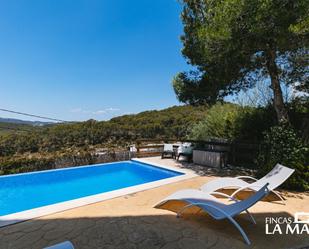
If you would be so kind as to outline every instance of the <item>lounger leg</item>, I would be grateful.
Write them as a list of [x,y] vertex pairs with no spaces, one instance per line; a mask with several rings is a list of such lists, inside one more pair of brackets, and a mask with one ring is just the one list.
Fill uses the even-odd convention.
[[251,243],[249,239],[244,231],[241,227],[232,217],[228,216],[227,218],[232,222],[230,223],[233,223],[239,231],[243,237],[245,241],[248,245],[251,245]]
[[256,224],[257,224],[252,214],[247,210],[245,210],[248,215],[253,223]]
[[233,198],[238,199],[235,197],[233,197],[237,195],[237,193],[245,189],[241,188],[240,188],[236,190],[230,195],[232,199]]
[[190,207],[195,206],[195,204],[189,204],[185,206],[179,211],[178,210],[176,217],[179,218],[181,217],[182,212],[186,209]]
[[282,204],[282,205],[286,205],[286,204],[282,196],[277,192],[273,190],[270,191],[274,194],[281,200]]

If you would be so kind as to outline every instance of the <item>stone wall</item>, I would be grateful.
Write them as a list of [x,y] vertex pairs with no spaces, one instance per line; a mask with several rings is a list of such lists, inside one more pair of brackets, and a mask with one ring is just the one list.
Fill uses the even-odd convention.
[[107,151],[100,153],[89,153],[91,152],[78,153],[70,155],[63,155],[44,157],[21,157],[17,159],[16,158],[12,159],[8,158],[0,163],[0,175],[14,174],[19,173],[29,172],[53,169],[70,167],[102,163],[120,161],[129,160],[134,157],[136,157],[136,153],[127,151]]
[[59,158],[55,160],[55,168],[62,168],[75,166],[88,165],[94,164],[111,162],[120,161],[130,160],[131,158],[135,157],[135,153],[134,152],[124,151],[108,151],[110,152],[106,152],[97,154],[77,155],[66,157]]

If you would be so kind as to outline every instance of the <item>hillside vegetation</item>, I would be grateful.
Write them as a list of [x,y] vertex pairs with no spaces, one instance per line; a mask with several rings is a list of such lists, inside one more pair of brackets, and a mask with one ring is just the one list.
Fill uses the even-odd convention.
[[33,131],[25,132],[19,132],[0,137],[0,156],[4,157],[29,153],[46,153],[59,151],[78,148],[87,148],[91,146],[115,147],[119,146],[123,147],[140,138],[160,138],[164,137],[180,139],[185,138],[193,125],[205,118],[207,109],[203,106],[198,107],[188,106],[175,106],[159,111],[148,111],[133,115],[126,115],[114,118],[108,121],[101,121],[89,120],[85,122],[80,122],[54,125],[45,127],[33,128]]
[[35,127],[32,125],[20,123],[19,123],[1,122],[1,119],[0,122],[0,136],[14,134],[18,133],[19,134],[31,131],[35,131],[35,130],[40,127]]
[[[49,169],[61,167],[90,164],[102,162],[128,159],[127,147],[138,139],[183,139],[190,138],[196,140],[223,139],[235,142],[245,141],[258,144],[260,149],[248,157],[242,164],[249,166],[249,160],[262,176],[278,162],[293,168],[297,171],[284,186],[290,189],[309,190],[309,173],[308,122],[306,118],[308,111],[306,102],[294,102],[289,104],[290,126],[276,125],[274,110],[271,106],[257,108],[227,103],[219,103],[209,108],[202,106],[177,106],[158,111],[148,111],[133,115],[125,115],[106,121],[89,120],[85,122],[68,123],[51,125],[40,127],[31,127],[31,131],[16,132],[0,136],[0,174],[7,174]],[[242,158],[241,154],[246,152],[237,151],[237,157]],[[105,153],[96,153],[98,150]]]

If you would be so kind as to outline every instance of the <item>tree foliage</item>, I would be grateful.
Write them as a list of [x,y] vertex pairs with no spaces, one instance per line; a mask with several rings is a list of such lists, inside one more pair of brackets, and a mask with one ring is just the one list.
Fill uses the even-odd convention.
[[297,82],[301,85],[308,85],[308,47],[309,41],[308,24],[309,0],[220,0],[216,1],[210,0],[183,0],[182,20],[184,25],[184,34],[181,38],[184,46],[182,52],[190,64],[196,67],[196,71],[182,72],[174,76],[173,85],[178,99],[183,102],[192,104],[213,103],[228,95],[237,93],[241,90],[251,88],[259,80],[269,80],[272,88],[276,113],[279,121],[288,119],[286,110],[283,101],[280,83],[291,84]]
[[235,104],[227,103],[223,104],[217,103],[209,109],[205,118],[197,124],[193,126],[189,136],[191,139],[198,140],[225,139],[232,141],[238,140],[245,141],[256,142],[256,143],[261,141],[263,137],[263,132],[269,129],[269,127],[275,124],[275,120],[273,118],[273,111],[271,107],[263,108],[243,107]]

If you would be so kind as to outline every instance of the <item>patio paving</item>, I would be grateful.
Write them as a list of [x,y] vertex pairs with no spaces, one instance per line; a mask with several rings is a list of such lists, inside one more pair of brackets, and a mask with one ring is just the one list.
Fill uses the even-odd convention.
[[[25,249],[29,248],[38,249],[67,240],[71,240],[76,249],[94,249],[98,248],[111,249],[118,249],[122,248],[129,249],[139,248],[152,249],[166,249],[187,248],[191,249],[208,248],[249,248],[243,241],[241,236],[235,228],[227,221],[217,221],[206,215],[194,215],[187,213],[183,218],[177,219],[172,212],[152,208],[156,203],[174,191],[185,188],[197,188],[206,182],[215,178],[214,174],[210,176],[198,176],[194,178],[125,196],[116,198],[46,216],[6,227],[0,228],[0,249]],[[263,202],[259,203],[250,209],[256,218],[257,226],[250,223],[245,215],[240,215],[237,219],[248,235],[252,243],[251,248],[300,248],[309,246],[309,235],[265,235],[265,217],[291,217],[297,211],[309,212],[309,195],[304,193],[297,193],[285,192],[286,205]],[[147,161],[174,166],[182,166],[169,159],[162,160],[157,158],[147,158]]]

